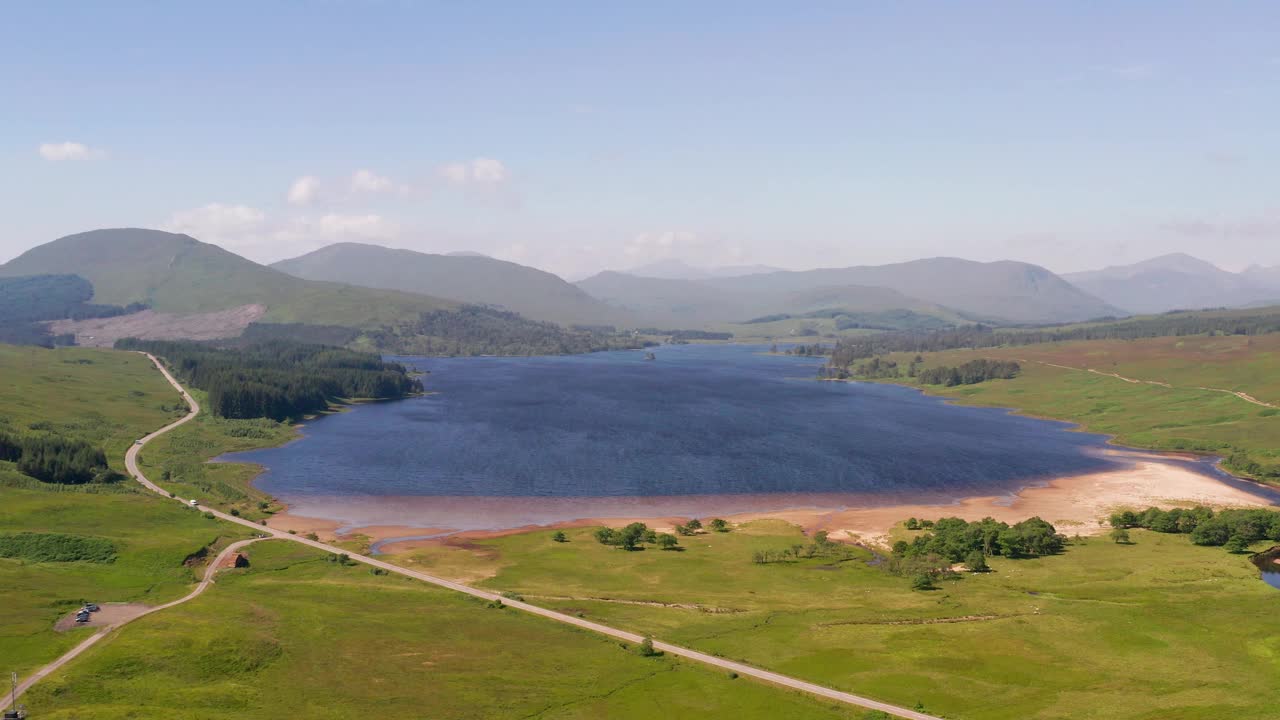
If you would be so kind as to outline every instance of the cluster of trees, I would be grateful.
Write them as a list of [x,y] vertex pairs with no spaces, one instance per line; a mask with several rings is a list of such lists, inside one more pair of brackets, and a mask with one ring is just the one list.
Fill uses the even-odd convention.
[[601,544],[614,546],[629,551],[641,550],[643,544],[656,544],[664,550],[674,550],[679,548],[679,542],[677,537],[668,533],[659,533],[649,528],[644,523],[634,522],[621,529],[602,527],[594,533],[596,540]]
[[644,335],[668,337],[671,341],[676,342],[695,340],[710,340],[725,341],[730,340],[735,336],[730,332],[718,332],[699,330],[684,330],[662,329],[649,327],[647,328],[638,328],[637,332]]
[[325,410],[333,403],[350,398],[391,399],[422,391],[422,384],[400,364],[384,362],[378,355],[324,346],[277,341],[237,348],[219,348],[196,342],[125,340],[117,341],[117,348],[146,351],[165,358],[173,369],[193,386],[207,392],[209,410],[220,417],[243,419],[264,417],[276,420],[285,420]]
[[849,547],[830,541],[826,531],[819,531],[814,534],[813,542],[807,544],[795,543],[789,547],[776,550],[767,549],[754,551],[752,555],[752,561],[757,564],[766,564],[782,562],[790,562],[802,559],[810,559],[816,557],[836,557],[840,559],[848,559],[852,554]]
[[[1263,464],[1251,457],[1247,452],[1236,450],[1223,460],[1223,465],[1234,472],[1241,473],[1260,480],[1275,480],[1280,479],[1280,464]],[[1264,410],[1263,413],[1274,412],[1270,410]]]
[[[996,555],[1013,558],[1060,553],[1066,543],[1066,538],[1057,532],[1052,524],[1036,516],[1013,525],[988,518],[973,523],[959,518],[941,518],[926,529],[930,531],[917,536],[911,542],[899,541],[893,545],[893,556],[901,558],[913,558],[935,556],[950,563],[966,562],[975,551],[985,556]],[[916,525],[924,530],[925,524]]]
[[0,557],[21,559],[33,562],[82,562],[105,563],[113,562],[116,556],[116,549],[109,540],[68,534],[24,532],[20,533],[0,535]]
[[569,354],[626,349],[635,349],[651,345],[628,334],[605,333],[592,330],[572,330],[553,323],[530,320],[516,313],[478,305],[465,305],[455,310],[437,310],[421,314],[416,321],[399,328],[385,328],[365,333],[379,347],[397,348],[404,352],[437,356],[473,356],[488,355],[521,356]]
[[953,386],[979,383],[993,379],[1012,379],[1022,370],[1017,362],[986,359],[977,359],[963,363],[959,367],[943,366],[925,369],[917,373],[918,381],[923,384]]
[[[1262,540],[1280,541],[1280,511],[1265,509],[1229,509],[1216,512],[1209,507],[1198,506],[1190,508],[1177,508],[1167,511],[1152,507],[1140,513],[1124,511],[1113,514],[1110,518],[1110,525],[1117,530],[1142,528],[1164,533],[1188,534],[1194,544],[1209,546],[1224,546],[1232,552],[1243,552],[1251,543]],[[1117,542],[1127,541],[1127,532],[1125,537],[1113,535]]]
[[883,311],[861,312],[833,308],[814,311],[798,315],[783,313],[767,315],[748,320],[743,324],[760,324],[792,319],[813,319],[818,318],[833,319],[836,330],[865,329],[885,331],[910,330],[929,330],[950,327],[951,323],[939,317],[919,313],[905,309],[892,309]]
[[45,433],[18,435],[0,432],[0,460],[16,463],[19,472],[47,483],[76,485],[94,482],[114,482],[120,479],[120,475],[109,469],[105,454],[102,449],[80,439]]
[[925,331],[901,331],[845,338],[838,342],[832,354],[831,364],[835,367],[850,367],[854,361],[895,352],[921,353],[954,349],[1031,345],[1051,342],[1081,340],[1130,339],[1208,334],[1256,335],[1280,332],[1280,311],[1270,310],[1251,314],[1169,313],[1162,315],[1088,324],[1022,329],[998,329],[979,323],[967,326]]
[[136,312],[146,308],[145,304],[135,303],[125,307],[88,303],[95,293],[91,283],[78,275],[35,275],[6,278],[0,278],[0,343],[36,345],[48,347],[74,344],[74,336],[68,334],[52,335],[44,324],[53,320],[109,317]]
[[339,347],[346,346],[357,340],[362,331],[355,328],[332,325],[317,325],[298,323],[263,323],[255,322],[246,327],[237,342],[243,345],[252,345],[279,340],[307,344],[325,345]]
[[[703,530],[703,524],[698,518],[694,518],[683,524],[676,525],[675,529],[679,535],[686,536],[692,536]],[[729,532],[729,526],[727,522],[720,518],[715,518],[708,521],[707,525],[707,529],[714,532]]]
[[791,347],[785,350],[785,354],[806,357],[822,357],[830,354],[831,348],[818,343],[810,345],[800,344]]

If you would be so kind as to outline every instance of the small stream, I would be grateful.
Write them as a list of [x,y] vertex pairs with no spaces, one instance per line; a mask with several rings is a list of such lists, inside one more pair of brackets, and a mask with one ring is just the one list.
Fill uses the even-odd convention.
[[1261,580],[1280,591],[1280,546],[1276,546],[1267,551],[1255,555],[1252,559],[1255,565],[1260,569]]

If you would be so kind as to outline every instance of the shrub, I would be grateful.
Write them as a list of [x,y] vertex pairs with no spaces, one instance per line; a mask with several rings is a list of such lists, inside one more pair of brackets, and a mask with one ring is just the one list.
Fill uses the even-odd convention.
[[932,573],[919,573],[914,576],[912,580],[912,590],[923,591],[936,589]]
[[114,561],[116,555],[114,546],[109,540],[68,534],[23,532],[9,535],[0,535],[0,557],[17,558],[34,562],[80,562],[109,563]]
[[654,648],[654,644],[652,638],[646,636],[639,645],[638,651],[641,656],[648,657],[653,657],[661,655],[662,653]]

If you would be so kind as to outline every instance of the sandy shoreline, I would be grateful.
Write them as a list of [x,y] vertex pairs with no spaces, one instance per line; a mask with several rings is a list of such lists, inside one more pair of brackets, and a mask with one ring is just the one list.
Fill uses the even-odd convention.
[[[1105,518],[1116,509],[1201,504],[1219,507],[1265,506],[1277,503],[1278,492],[1250,483],[1216,478],[1177,458],[1149,452],[1115,450],[1131,462],[1126,468],[1057,479],[1007,495],[964,497],[954,501],[885,503],[883,498],[830,495],[725,496],[703,499],[675,498],[620,499],[612,498],[340,498],[319,514],[349,518],[346,522],[304,515],[312,506],[278,514],[268,522],[273,527],[317,534],[326,539],[366,537],[384,552],[402,552],[420,545],[441,542],[440,535],[467,538],[495,537],[545,528],[624,524],[638,520],[659,528],[668,528],[689,518],[690,511],[707,518],[710,508],[734,523],[763,518],[783,519],[809,531],[826,530],[836,537],[883,544],[891,528],[908,517],[935,518],[951,515],[973,521],[988,516],[1011,523],[1039,515],[1067,535],[1091,535],[1106,531]],[[543,522],[537,519],[543,510],[564,519]],[[361,518],[381,518],[384,522],[361,522]],[[463,522],[450,522],[449,518],[469,518]]]

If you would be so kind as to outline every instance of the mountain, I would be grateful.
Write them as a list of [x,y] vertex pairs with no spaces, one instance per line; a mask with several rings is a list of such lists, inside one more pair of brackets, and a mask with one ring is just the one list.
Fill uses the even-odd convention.
[[271,267],[299,278],[342,282],[352,285],[435,295],[469,303],[498,306],[533,319],[569,324],[617,324],[627,322],[626,313],[594,298],[584,291],[553,274],[533,268],[476,254],[438,255],[358,243],[342,243],[329,246],[299,257],[274,263]]
[[1009,261],[982,263],[952,258],[936,258],[889,265],[774,272],[735,277],[688,280],[661,280],[607,271],[577,284],[595,297],[630,309],[646,317],[665,316],[670,322],[682,317],[699,323],[740,322],[762,315],[820,309],[822,303],[856,312],[896,309],[1010,323],[1046,323],[1082,320],[1121,313],[1117,308],[1087,294],[1047,270],[1034,265]]
[[693,266],[677,259],[668,259],[654,262],[628,270],[625,274],[642,277],[664,279],[681,279],[686,280],[731,277],[779,271],[779,268],[762,265],[732,266],[707,268]]
[[71,274],[87,279],[93,286],[93,302],[111,305],[147,304],[154,312],[180,315],[222,311],[253,305],[264,308],[260,318],[263,322],[337,325],[362,328],[411,319],[423,312],[456,307],[457,303],[440,298],[301,279],[258,264],[223,249],[184,235],[145,229],[107,229],[71,235],[37,247],[0,266],[0,276]]
[[1064,278],[1081,289],[1133,313],[1157,313],[1177,309],[1192,309],[1245,306],[1280,298],[1280,269],[1255,267],[1243,273],[1233,273],[1186,254],[1174,253],[1128,265],[1112,266],[1101,270],[1066,274]]

